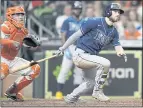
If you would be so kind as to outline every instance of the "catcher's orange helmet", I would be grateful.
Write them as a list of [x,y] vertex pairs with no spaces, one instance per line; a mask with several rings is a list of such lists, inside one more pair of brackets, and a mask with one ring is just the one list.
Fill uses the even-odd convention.
[[16,27],[21,28],[24,26],[24,23],[22,23],[15,21],[12,17],[13,14],[20,13],[24,13],[25,15],[25,11],[23,7],[21,6],[13,6],[15,7],[11,7],[7,8],[6,15],[7,20],[9,21],[16,26]]

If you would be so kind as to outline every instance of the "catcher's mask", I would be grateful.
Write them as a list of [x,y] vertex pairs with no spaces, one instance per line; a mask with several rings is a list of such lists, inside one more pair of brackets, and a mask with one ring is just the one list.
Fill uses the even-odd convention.
[[[24,26],[25,22],[25,20],[23,23],[15,20],[13,17],[13,15],[18,14],[24,14],[24,18],[25,16],[25,11],[23,7],[21,6],[13,6],[15,7],[11,7],[7,8],[6,13],[6,19],[17,27],[20,28],[22,28]],[[26,19],[27,18],[23,19],[26,20]]]

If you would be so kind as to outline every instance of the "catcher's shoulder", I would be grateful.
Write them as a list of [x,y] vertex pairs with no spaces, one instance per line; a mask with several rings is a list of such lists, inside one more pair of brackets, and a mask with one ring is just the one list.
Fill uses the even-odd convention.
[[5,34],[10,34],[10,31],[12,26],[10,22],[6,21],[4,21],[1,26],[1,31]]

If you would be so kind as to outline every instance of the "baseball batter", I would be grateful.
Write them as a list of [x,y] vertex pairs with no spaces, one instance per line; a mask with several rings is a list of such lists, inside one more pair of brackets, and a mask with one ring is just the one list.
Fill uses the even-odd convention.
[[[1,62],[0,66],[1,66],[0,72],[1,76],[1,80],[2,80],[8,76],[10,71],[10,70],[25,64],[29,63],[29,61],[23,59],[18,57],[16,57],[19,51],[21,46],[24,45],[27,47],[29,47],[31,46],[27,46],[23,41],[23,40],[28,37],[25,36],[29,36],[30,39],[30,35],[28,35],[28,32],[24,25],[25,25],[25,12],[23,7],[19,6],[15,6],[13,7],[9,7],[6,12],[6,16],[7,20],[1,25],[1,37],[0,41],[1,45]],[[40,66],[37,64],[33,65],[33,66],[19,72],[19,73],[21,76],[9,87],[5,93],[5,96],[15,101],[23,101],[23,97],[21,93],[18,92],[30,84],[40,73]],[[35,38],[36,45],[40,43],[37,43],[39,42],[38,38],[39,37]],[[34,36],[33,37],[34,39]],[[32,40],[32,37],[31,38]],[[36,40],[37,38],[37,41]]]
[[[120,4],[116,3],[111,3],[113,4],[108,5],[105,11],[105,17],[100,17],[86,18],[82,24],[81,23],[81,28],[70,37],[62,47],[60,47],[57,53],[58,55],[62,54],[65,49],[75,41],[78,39],[77,44],[77,46],[73,55],[73,60],[75,65],[81,68],[86,75],[84,77],[84,82],[74,89],[72,93],[68,94],[65,98],[65,102],[72,103],[77,102],[81,94],[82,94],[90,89],[93,89],[92,97],[93,97],[101,101],[108,101],[110,97],[105,96],[103,92],[103,85],[104,85],[107,78],[107,75],[109,71],[110,65],[111,64],[109,60],[105,58],[99,56],[98,54],[103,48],[109,44],[112,44],[115,48],[118,57],[119,56],[126,55],[120,43],[118,33],[114,25],[115,22],[119,21],[120,17],[120,15],[124,13],[124,12],[121,8]],[[88,77],[88,72],[94,72],[93,77],[93,78]]]
[[[72,34],[78,30],[80,26],[82,21],[80,17],[82,10],[82,6],[81,2],[77,1],[75,1],[72,6],[72,16],[71,16],[65,20],[62,26],[61,30],[61,34],[63,43],[65,43],[65,39],[66,41]],[[62,99],[63,97],[62,91],[65,83],[66,82],[66,78],[68,74],[68,73],[72,67],[73,66],[72,55],[75,50],[75,44],[73,44],[66,49],[64,53],[61,69],[57,79],[57,86],[56,99]],[[74,79],[73,83],[75,86],[76,87],[80,84],[82,83],[83,78],[82,74],[82,70],[76,66],[75,65],[74,72]]]

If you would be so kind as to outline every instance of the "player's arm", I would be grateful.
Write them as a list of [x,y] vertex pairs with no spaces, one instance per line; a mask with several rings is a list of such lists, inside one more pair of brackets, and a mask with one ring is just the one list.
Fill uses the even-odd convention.
[[78,31],[73,34],[73,35],[68,38],[68,39],[62,47],[60,47],[60,50],[64,51],[64,50],[74,43],[76,40],[82,36],[82,33],[80,29]]
[[0,44],[3,45],[7,45],[11,46],[16,45],[17,47],[17,43],[19,46],[19,42],[14,41],[9,39],[10,33],[9,29],[6,24],[2,24],[1,27],[1,33]]
[[84,20],[81,25],[80,29],[69,37],[68,39],[62,47],[60,47],[60,51],[61,49],[63,51],[71,45],[79,38],[88,32],[93,28],[94,28],[94,24],[93,26],[94,22],[94,20],[92,19],[86,19],[88,18],[84,19]]
[[4,22],[1,26],[1,38],[4,39],[5,39],[9,38],[10,34],[9,28]]
[[115,47],[115,51],[116,49],[117,56],[121,56],[126,54],[125,53],[123,47],[120,45],[116,46]]
[[0,44],[4,45],[12,43],[11,39],[10,41],[9,39],[10,33],[9,29],[7,25],[3,23],[1,26],[1,33]]
[[115,36],[115,37],[113,41],[113,44],[115,48],[115,50],[117,54],[117,56],[120,56],[118,57],[125,55],[124,49],[123,48],[120,43],[119,38],[119,36],[117,31],[116,29]]

